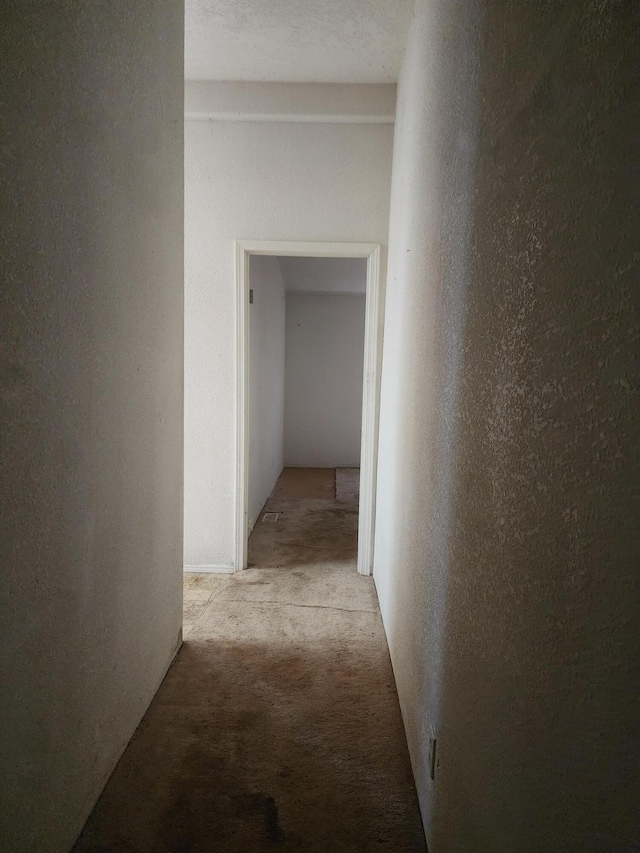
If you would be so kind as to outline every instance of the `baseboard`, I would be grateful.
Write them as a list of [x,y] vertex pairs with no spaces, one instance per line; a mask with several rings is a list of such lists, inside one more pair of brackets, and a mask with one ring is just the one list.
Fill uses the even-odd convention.
[[209,564],[201,564],[197,565],[183,565],[183,572],[210,573],[234,573],[235,570],[233,566],[228,564],[223,565]]

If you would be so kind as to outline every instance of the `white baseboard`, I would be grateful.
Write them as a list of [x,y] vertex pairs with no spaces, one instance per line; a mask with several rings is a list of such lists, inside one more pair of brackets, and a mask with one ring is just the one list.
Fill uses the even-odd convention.
[[234,567],[231,565],[222,565],[202,564],[200,565],[183,565],[183,572],[209,573],[234,573]]

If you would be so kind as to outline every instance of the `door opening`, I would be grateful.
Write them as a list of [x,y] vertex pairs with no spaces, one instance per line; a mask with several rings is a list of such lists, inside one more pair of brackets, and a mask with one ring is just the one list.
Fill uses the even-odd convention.
[[[269,364],[257,365],[251,361],[249,315],[251,300],[250,261],[255,255],[275,258],[362,258],[366,263],[366,280],[364,318],[364,352],[362,376],[362,412],[359,441],[359,483],[358,546],[357,571],[368,576],[372,571],[379,402],[379,387],[383,310],[379,244],[251,242],[238,241],[236,246],[237,366],[236,526],[235,570],[247,569],[249,532],[257,519],[257,512],[263,504],[256,483],[249,484],[249,470],[253,443],[254,459],[259,450],[250,439],[251,407],[249,394],[251,370],[269,370]],[[336,476],[337,488],[352,500],[356,468],[348,462]],[[275,396],[273,411],[278,411],[278,396],[285,393],[278,381],[263,383]],[[288,475],[281,487],[296,489],[296,482],[301,482],[299,473]],[[336,458],[350,459],[354,452],[341,448]],[[278,423],[265,423],[260,433],[278,429]],[[287,452],[295,458],[300,449],[290,446]],[[311,478],[325,475],[310,474],[306,477],[307,489]],[[269,322],[277,324],[279,318],[275,317]],[[272,353],[269,358],[278,358],[278,353]],[[266,481],[274,474],[266,472]]]

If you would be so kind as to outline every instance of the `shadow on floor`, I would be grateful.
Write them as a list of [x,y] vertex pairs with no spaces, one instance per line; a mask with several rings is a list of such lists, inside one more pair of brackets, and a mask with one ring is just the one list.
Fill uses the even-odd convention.
[[[337,501],[334,474],[315,468],[313,474],[287,474],[264,509],[281,514],[277,522],[258,522],[250,540],[250,558],[258,567],[231,575],[185,575],[185,643],[106,787],[74,849],[75,853],[259,853],[276,850],[312,853],[425,853],[425,844],[397,697],[373,580],[357,574],[357,468],[340,476]],[[311,489],[327,498],[303,498]],[[298,500],[288,498],[295,487]]]
[[[264,631],[272,634],[272,642],[234,642],[206,638],[207,627],[200,624],[198,637],[184,645],[152,705],[126,751],[74,849],[76,853],[196,853],[268,851],[394,851],[425,851],[424,843],[397,700],[377,615],[366,611],[358,615],[346,647],[339,630],[355,614],[338,611],[320,621],[334,625],[331,640],[324,631],[306,631],[296,646],[285,638],[310,611],[284,606],[276,627]],[[254,601],[217,606],[232,611],[223,622],[250,618],[250,609],[261,609]],[[375,637],[376,642],[353,643],[357,635]]]

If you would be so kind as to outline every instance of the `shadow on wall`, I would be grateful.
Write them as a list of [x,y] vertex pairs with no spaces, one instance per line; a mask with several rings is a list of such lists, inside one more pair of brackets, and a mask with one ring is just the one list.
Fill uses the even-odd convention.
[[[629,389],[635,385],[630,348],[634,326],[632,267],[632,201],[625,172],[633,142],[626,100],[633,87],[631,4],[591,4],[582,9],[568,2],[555,15],[529,12],[530,45],[513,43],[524,38],[521,11],[489,3],[484,26],[487,69],[482,82],[481,155],[477,168],[470,282],[459,397],[450,540],[449,594],[440,717],[444,774],[436,796],[435,849],[507,850],[516,838],[522,851],[627,851],[640,849],[635,812],[639,791],[633,759],[637,727],[631,673],[637,600],[629,500],[633,487],[629,462],[637,421]],[[513,79],[523,77],[519,65],[528,55],[537,74],[509,97]],[[509,101],[521,104],[519,115],[504,115]],[[487,823],[486,799],[500,824]],[[512,44],[505,56],[505,31]],[[540,74],[538,61],[551,70]]]
[[[381,466],[395,517],[381,520],[381,557],[397,537],[391,576],[377,562],[376,572],[430,850],[508,853],[637,851],[638,777],[633,765],[638,734],[635,709],[637,588],[629,498],[632,492],[631,437],[638,433],[631,351],[638,329],[633,307],[633,199],[626,167],[632,151],[632,4],[600,4],[516,7],[486,3],[480,43],[469,18],[452,8],[434,23],[432,7],[419,3],[406,55],[399,97],[396,158],[405,158],[409,172],[391,204],[390,277],[413,311],[389,303],[385,342],[402,346],[400,358],[392,354],[383,394],[429,402],[404,423],[388,414]],[[401,122],[418,102],[426,115],[448,117],[428,125],[419,145]],[[423,222],[401,194],[417,185],[428,198]],[[435,782],[429,778],[428,742],[432,729],[437,737]],[[416,81],[417,69],[427,70],[428,87]],[[394,204],[408,209],[393,225]],[[473,106],[480,85],[479,113]]]

